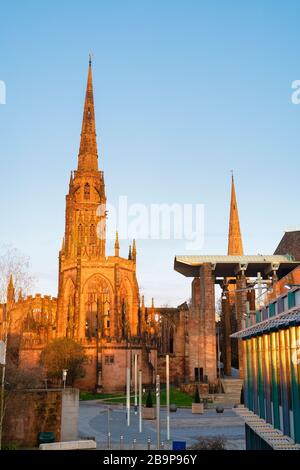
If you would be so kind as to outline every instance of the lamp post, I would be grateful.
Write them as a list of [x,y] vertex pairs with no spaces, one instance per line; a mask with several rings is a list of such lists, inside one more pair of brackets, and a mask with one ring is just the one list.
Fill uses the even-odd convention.
[[[268,287],[261,287],[263,286],[257,287],[250,285],[250,286],[240,289],[235,289],[235,291],[233,292],[237,293],[247,291],[266,289],[266,292],[263,292],[260,296],[256,297],[258,298],[266,293],[272,289],[272,286]],[[229,297],[227,297],[227,292],[229,291],[227,291],[223,293],[222,299],[225,300]],[[283,287],[290,288],[287,286],[299,286],[300,288],[300,285],[287,285]],[[266,283],[267,283],[267,281],[263,282]]]
[[166,394],[167,422],[167,439],[169,442],[170,438],[170,376],[169,371],[170,373],[169,360],[169,356],[167,353],[166,358]]
[[140,370],[139,373],[139,431],[141,434],[142,430],[142,370]]
[[292,290],[294,288],[300,288],[300,284],[288,284],[284,285],[284,288],[288,290]]
[[135,415],[137,415],[138,409],[138,356],[136,353],[134,356],[134,381],[135,379],[134,388],[135,392],[134,401],[134,409]]
[[[261,297],[269,292],[270,291],[271,293],[273,288],[272,286],[266,287],[261,287],[263,286],[256,287],[252,285],[249,286],[241,289],[237,289],[234,291],[235,295],[235,297],[237,293],[244,292],[248,292],[257,290],[260,292],[258,296],[256,296],[256,300],[261,298]],[[224,300],[228,299],[227,295],[229,291],[227,291],[223,293],[222,298]],[[286,285],[285,288],[290,289],[292,288],[288,286],[298,287],[296,286],[300,286],[300,285]],[[247,313],[243,316],[249,317],[251,312],[250,311],[248,306],[248,310]],[[264,292],[262,292],[262,288],[263,289],[267,290]],[[270,281],[266,281],[263,283],[267,283]]]
[[157,434],[157,450],[160,450],[160,441],[161,443],[160,434],[160,377],[158,374],[156,377],[156,408]]
[[130,369],[128,366],[126,369],[126,401],[127,419],[127,425],[129,428],[130,424]]
[[63,387],[65,390],[66,386],[66,382],[68,369],[63,369],[62,373]]
[[107,410],[107,428],[108,444],[108,449],[112,448],[111,447],[111,439],[110,422],[110,408],[108,405]]

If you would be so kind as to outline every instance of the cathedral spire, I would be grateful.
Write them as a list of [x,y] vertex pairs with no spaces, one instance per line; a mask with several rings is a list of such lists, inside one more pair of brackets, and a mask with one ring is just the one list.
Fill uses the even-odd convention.
[[243,249],[243,245],[239,219],[235,187],[234,176],[232,173],[232,185],[231,194],[230,217],[229,224],[228,247],[228,255],[233,255],[238,256],[244,254]]
[[115,247],[115,256],[118,257],[119,257],[120,244],[119,243],[118,231],[116,231]]
[[10,304],[14,303],[15,299],[15,291],[13,283],[13,277],[11,273],[10,277],[9,282],[7,289],[7,303]]
[[136,246],[136,241],[134,238],[133,242],[132,251],[132,258],[136,263],[136,253],[137,255]]
[[90,56],[89,61],[88,77],[85,100],[83,116],[82,128],[78,162],[78,171],[98,171],[98,155],[96,137],[95,112],[94,111],[93,86],[92,81],[92,67],[91,58]]

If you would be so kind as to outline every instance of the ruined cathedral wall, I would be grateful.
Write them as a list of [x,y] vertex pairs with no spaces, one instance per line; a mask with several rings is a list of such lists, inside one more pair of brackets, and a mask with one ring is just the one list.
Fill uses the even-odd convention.
[[[10,324],[10,332],[15,333],[22,334],[24,330],[32,328],[34,332],[36,327],[43,326],[55,327],[57,311],[57,299],[50,296],[43,296],[39,293],[34,296],[29,296],[16,302],[9,312]],[[31,319],[31,321],[26,322],[27,319]]]
[[[101,360],[103,381],[102,382],[103,392],[125,392],[126,384],[126,369],[129,365],[131,360],[132,372],[132,385],[134,382],[134,354],[138,354],[138,369],[142,368],[143,374],[143,384],[147,386],[152,385],[154,377],[154,371],[156,367],[156,350],[152,349],[150,353],[150,357],[153,368],[149,365],[148,354],[144,349],[137,346],[133,347],[128,346],[126,342],[107,342],[98,348],[102,356]],[[87,358],[85,365],[85,376],[81,379],[77,381],[76,386],[83,390],[95,391],[96,377],[96,345],[85,346],[85,351]]]

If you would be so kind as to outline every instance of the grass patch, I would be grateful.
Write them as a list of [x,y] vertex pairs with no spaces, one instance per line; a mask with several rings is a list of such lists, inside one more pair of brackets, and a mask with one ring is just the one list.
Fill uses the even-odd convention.
[[98,400],[109,399],[113,400],[116,404],[121,402],[116,400],[120,400],[123,396],[123,394],[119,393],[95,393],[87,391],[81,391],[80,394],[80,400],[84,401],[93,400]]
[[[91,400],[102,400],[106,403],[117,404],[126,404],[126,397],[121,393],[104,393],[102,394],[90,392],[86,392],[82,391],[84,392],[80,392],[80,400],[84,401]],[[170,387],[170,404],[176,404],[178,407],[183,406],[191,406],[194,399],[193,397],[179,390],[174,387]],[[162,389],[161,394],[161,405],[164,406],[166,405],[166,391]],[[156,402],[155,392],[153,390],[152,395],[153,404],[157,403]],[[146,404],[147,392],[143,394],[143,404]],[[131,404],[134,404],[134,397],[135,396],[131,395]]]

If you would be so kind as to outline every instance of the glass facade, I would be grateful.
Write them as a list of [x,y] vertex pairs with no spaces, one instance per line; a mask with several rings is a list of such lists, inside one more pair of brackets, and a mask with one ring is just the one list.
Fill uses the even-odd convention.
[[[234,334],[233,337],[242,339],[244,347],[244,367],[245,371],[244,386],[245,405],[249,411],[265,422],[266,426],[270,426],[292,440],[296,444],[300,444],[300,288],[279,298],[257,312],[255,317],[256,323],[249,323],[246,329]],[[256,448],[263,445],[248,426],[246,438],[248,448]]]

